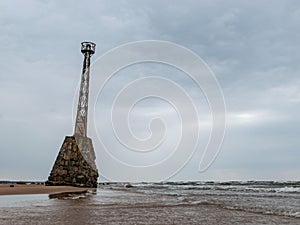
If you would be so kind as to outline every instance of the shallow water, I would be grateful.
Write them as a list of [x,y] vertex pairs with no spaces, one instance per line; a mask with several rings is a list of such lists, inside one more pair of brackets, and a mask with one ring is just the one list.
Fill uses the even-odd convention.
[[101,185],[96,194],[90,193],[50,199],[48,195],[34,195],[0,196],[0,224],[300,224],[300,201],[299,182],[278,183],[256,182],[240,183],[236,182],[226,183],[188,182],[190,183],[146,183],[132,184],[132,187],[128,187],[124,184],[117,184]]

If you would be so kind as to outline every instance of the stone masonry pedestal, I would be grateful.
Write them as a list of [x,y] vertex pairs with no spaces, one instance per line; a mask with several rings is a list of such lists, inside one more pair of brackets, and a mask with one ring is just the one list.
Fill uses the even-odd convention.
[[87,137],[66,136],[64,141],[53,167],[49,177],[47,182],[46,180],[46,185],[50,186],[59,185],[63,185],[83,187],[87,187],[96,188],[97,186],[98,172],[95,163],[95,155],[91,139]]

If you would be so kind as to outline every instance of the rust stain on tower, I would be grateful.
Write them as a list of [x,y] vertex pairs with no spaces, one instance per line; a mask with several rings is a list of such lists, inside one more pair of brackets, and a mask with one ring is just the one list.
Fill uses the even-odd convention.
[[62,145],[47,181],[46,180],[46,185],[65,185],[85,187],[97,187],[98,173],[95,162],[95,154],[91,138],[87,138],[87,125],[88,107],[89,87],[90,65],[91,56],[95,53],[95,44],[91,42],[81,42],[81,51],[84,57],[79,96],[74,134],[73,136],[66,136]]

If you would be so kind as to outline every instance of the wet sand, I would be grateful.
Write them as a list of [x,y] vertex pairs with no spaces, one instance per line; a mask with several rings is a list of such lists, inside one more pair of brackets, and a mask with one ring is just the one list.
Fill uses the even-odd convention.
[[[134,193],[130,191],[118,191],[111,189],[98,189],[97,194],[85,196],[81,194],[81,197],[73,196],[66,198],[49,200],[45,197],[38,199],[17,201],[0,208],[0,224],[6,225],[37,224],[43,225],[46,224],[71,224],[78,225],[85,224],[89,225],[104,224],[202,224],[218,224],[222,225],[233,224],[299,224],[299,219],[282,216],[258,214],[239,210],[230,210],[219,207],[215,205],[199,204],[192,204],[179,201],[176,196],[163,196],[159,195]],[[10,196],[2,196],[6,198],[10,198]]]
[[48,186],[36,184],[14,184],[13,187],[10,187],[10,184],[0,184],[0,195],[14,195],[35,194],[48,194],[69,193],[69,192],[76,193],[86,192],[88,190],[93,190],[95,189],[89,188],[84,188],[68,186]]

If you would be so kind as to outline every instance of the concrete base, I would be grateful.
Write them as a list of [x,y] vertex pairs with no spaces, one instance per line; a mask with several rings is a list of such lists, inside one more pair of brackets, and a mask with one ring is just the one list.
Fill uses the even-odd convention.
[[95,163],[95,155],[91,139],[87,137],[67,136],[64,141],[53,167],[49,177],[47,182],[46,180],[46,185],[51,186],[62,185],[84,187],[97,187],[98,172]]

